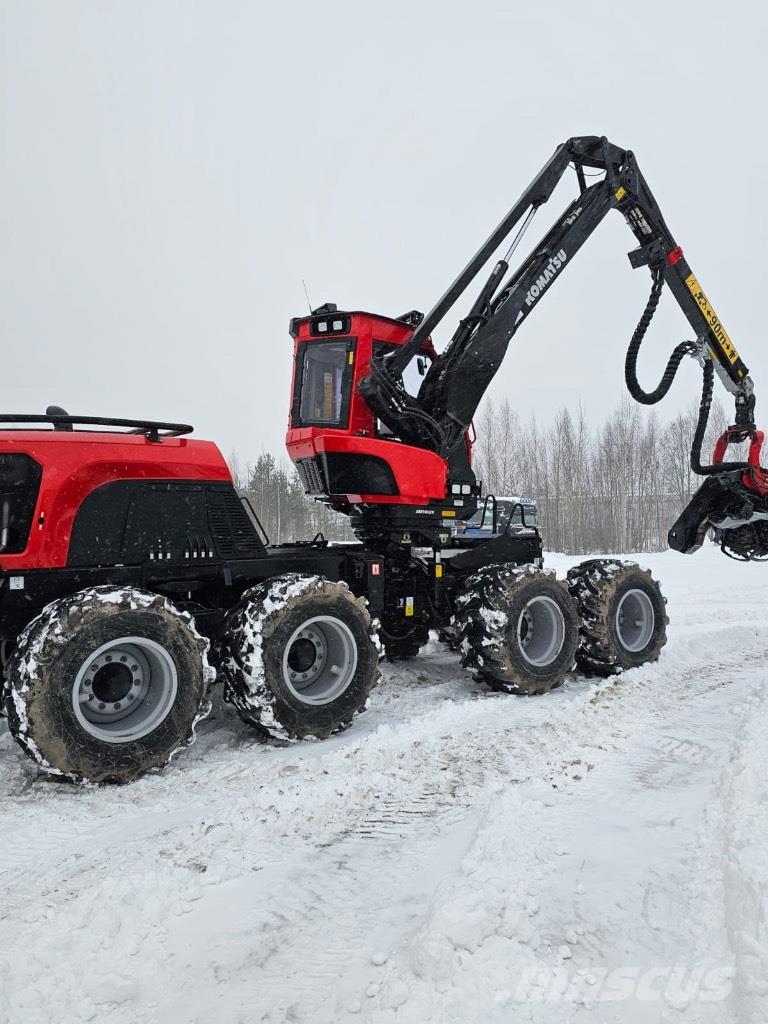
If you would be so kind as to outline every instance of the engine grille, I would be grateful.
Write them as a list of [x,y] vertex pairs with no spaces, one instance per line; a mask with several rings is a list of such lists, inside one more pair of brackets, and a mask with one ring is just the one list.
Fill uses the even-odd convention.
[[1,453],[0,458],[0,505],[4,511],[0,523],[0,554],[21,553],[27,546],[33,516],[37,501],[42,473],[40,465],[28,455],[19,453]]
[[383,495],[395,495],[399,493],[393,472],[385,460],[379,457],[357,453],[331,452],[318,457],[299,460],[296,466],[306,493],[312,495],[354,495],[358,494]]
[[325,481],[319,459],[313,458],[306,458],[296,461],[296,468],[305,491],[305,493],[313,495],[327,493]]
[[260,554],[263,549],[245,509],[237,493],[231,488],[214,489],[210,488],[208,498],[208,515],[211,532],[215,540],[220,557],[225,558],[246,557]]

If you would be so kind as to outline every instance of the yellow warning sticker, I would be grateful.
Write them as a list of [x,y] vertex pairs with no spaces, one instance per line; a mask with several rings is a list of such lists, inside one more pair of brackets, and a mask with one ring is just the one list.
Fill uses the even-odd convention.
[[722,351],[733,365],[740,357],[728,334],[708,300],[694,274],[692,272],[685,280],[686,285],[697,303]]
[[446,509],[442,510],[442,516],[445,517],[454,517],[457,515],[456,514],[455,510],[444,510]]
[[626,189],[621,185],[615,192],[615,197],[619,202],[623,198],[626,193]]

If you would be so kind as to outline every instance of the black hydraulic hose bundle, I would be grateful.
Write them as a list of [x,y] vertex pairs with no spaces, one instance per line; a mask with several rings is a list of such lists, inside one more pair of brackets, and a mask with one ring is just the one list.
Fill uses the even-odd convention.
[[725,471],[744,470],[748,468],[748,462],[731,462],[709,465],[701,464],[701,451],[707,427],[714,386],[714,367],[711,360],[706,360],[703,367],[703,383],[697,424],[691,448],[691,467],[694,473],[701,475],[714,475]]
[[[406,392],[401,379],[393,377],[388,371],[386,357],[371,358],[370,369],[371,376],[375,378],[380,389],[388,398],[390,403],[399,409],[401,417],[410,419],[410,426],[422,442],[425,434],[431,449],[440,451],[445,445],[445,432],[439,423],[432,417],[421,409]],[[401,429],[404,425],[402,421],[399,425]]]
[[[658,385],[653,391],[647,392],[641,387],[637,377],[637,360],[640,348],[659,303],[664,283],[663,268],[657,267],[652,270],[652,285],[650,294],[642,315],[632,336],[625,359],[625,382],[630,395],[639,403],[647,405],[656,404],[666,396],[675,378],[680,363],[686,355],[694,355],[700,350],[697,342],[683,341],[674,348]],[[699,475],[713,475],[728,471],[748,469],[748,462],[734,462],[706,465],[701,463],[701,451],[708,423],[714,384],[714,368],[711,357],[703,362],[703,383],[697,423],[690,451],[690,464],[693,472]]]
[[651,321],[657,309],[664,283],[663,270],[655,269],[652,273],[652,286],[650,295],[642,315],[634,332],[627,351],[625,363],[625,380],[629,393],[637,402],[647,405],[656,404],[666,396],[674,380],[680,363],[685,356],[694,354],[697,350],[696,342],[684,341],[677,345],[672,352],[658,386],[651,392],[644,391],[637,378],[637,358],[641,345]]

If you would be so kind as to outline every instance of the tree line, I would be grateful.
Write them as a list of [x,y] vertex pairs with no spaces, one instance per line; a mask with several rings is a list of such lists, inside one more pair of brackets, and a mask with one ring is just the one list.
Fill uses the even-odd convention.
[[302,484],[292,463],[286,459],[277,459],[270,453],[262,451],[255,463],[242,465],[236,453],[231,454],[229,464],[237,487],[249,500],[271,542],[279,544],[302,540],[310,540],[320,533],[328,540],[354,540],[346,517],[332,511],[325,505],[305,495]]
[[[576,554],[657,551],[667,548],[667,531],[703,481],[690,469],[690,450],[698,416],[698,403],[694,403],[670,422],[662,422],[653,411],[647,412],[626,397],[597,428],[591,425],[580,407],[573,411],[562,408],[548,426],[541,426],[534,420],[524,422],[506,399],[497,404],[487,400],[480,416],[475,453],[475,470],[486,491],[500,495],[528,494],[537,500],[546,549]],[[714,401],[701,457],[706,460],[728,420],[721,403]]]
[[[576,554],[653,551],[665,549],[667,531],[702,481],[689,468],[690,449],[699,410],[695,403],[668,423],[626,399],[597,427],[589,422],[582,409],[561,409],[547,425],[521,418],[506,398],[498,403],[486,399],[477,424],[478,438],[474,447],[474,469],[486,493],[501,495],[529,495],[536,500],[546,549]],[[254,464],[242,465],[235,453],[229,461],[238,487],[248,497],[273,544],[308,539],[321,532],[327,540],[352,540],[347,518],[306,496],[293,464],[263,451]],[[703,451],[705,459],[728,421],[723,407],[715,400]]]

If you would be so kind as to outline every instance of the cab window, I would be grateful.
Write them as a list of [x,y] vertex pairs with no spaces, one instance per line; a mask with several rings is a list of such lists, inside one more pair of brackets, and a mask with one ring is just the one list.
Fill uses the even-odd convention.
[[341,428],[347,426],[352,378],[353,350],[353,339],[346,338],[329,341],[302,343],[297,353],[296,384],[293,407],[292,420],[294,426],[319,425]]

